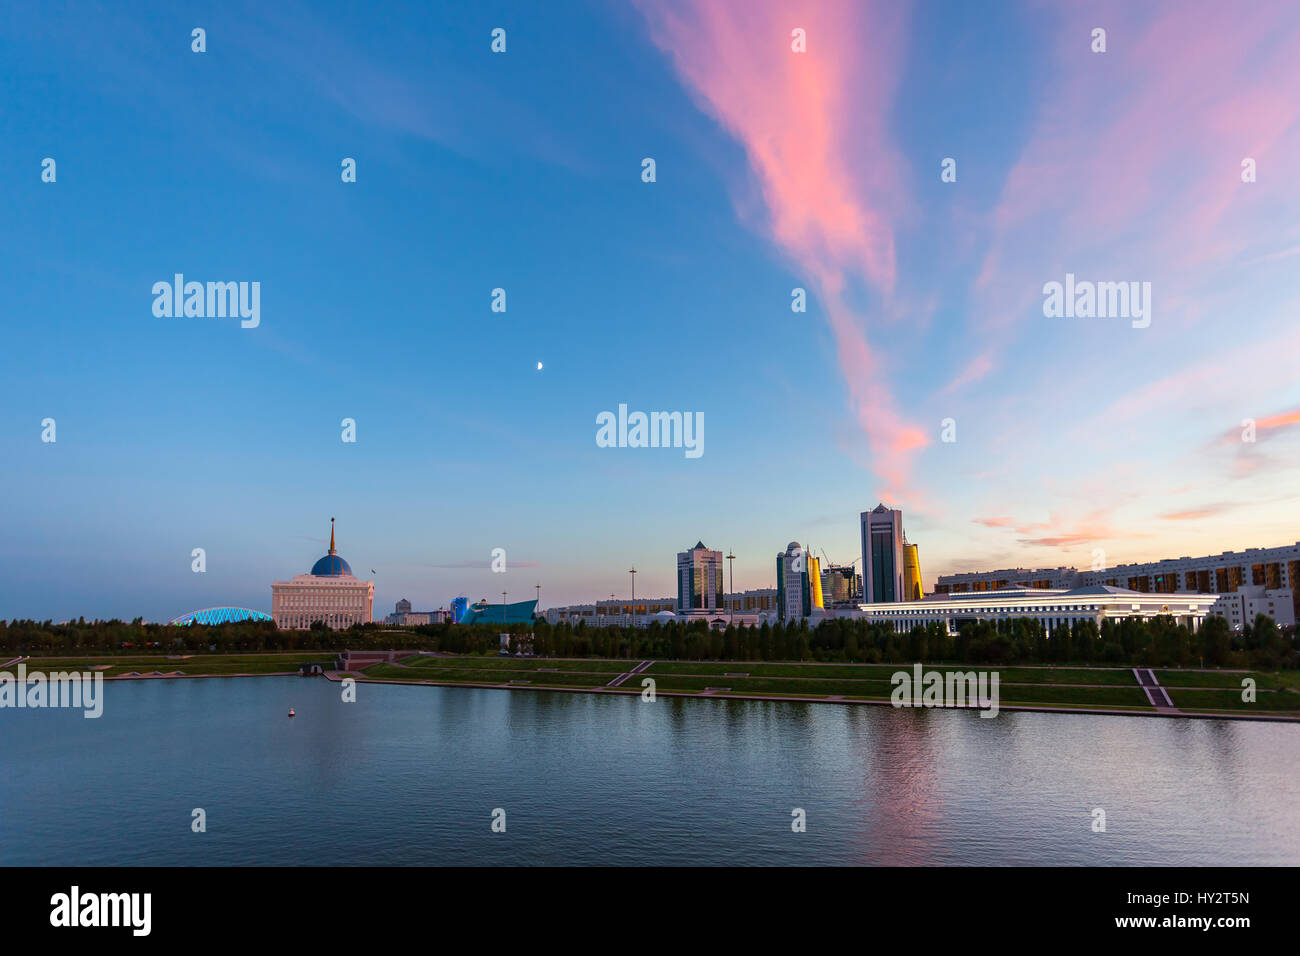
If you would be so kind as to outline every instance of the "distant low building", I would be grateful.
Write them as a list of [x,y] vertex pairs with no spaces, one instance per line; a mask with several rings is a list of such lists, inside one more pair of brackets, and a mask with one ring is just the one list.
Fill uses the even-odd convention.
[[[635,602],[625,599],[611,599],[590,603],[548,608],[543,614],[550,624],[567,623],[574,625],[584,620],[589,626],[648,626],[651,620],[675,619],[677,609],[677,600],[671,597],[648,599],[639,597]],[[668,618],[660,617],[666,611]]]
[[449,616],[449,612],[445,609],[429,611],[413,611],[410,600],[402,599],[397,602],[394,613],[389,615],[385,619],[385,623],[396,626],[419,626],[445,622]]
[[684,613],[678,612],[676,599],[671,597],[626,599],[611,599],[589,603],[547,608],[543,615],[552,625],[564,622],[574,626],[583,621],[589,626],[649,627],[654,621],[663,624],[672,621],[708,620],[711,625],[720,620],[724,623],[758,625],[762,620],[776,621],[777,594],[774,588],[750,590],[727,596],[721,608]]
[[1261,586],[1247,585],[1232,593],[1220,595],[1211,608],[1211,613],[1225,618],[1233,631],[1242,631],[1245,625],[1253,625],[1258,615],[1263,614],[1272,619],[1277,626],[1283,628],[1295,628],[1296,620],[1294,594],[1291,588],[1269,589]]
[[988,592],[1010,587],[1025,587],[1039,589],[1068,589],[1080,585],[1080,572],[1074,568],[1059,567],[1054,569],[1041,568],[1037,569],[1015,568],[984,572],[962,572],[939,576],[934,591],[935,595]]
[[532,623],[536,616],[537,599],[506,604],[489,604],[485,598],[467,607],[466,613],[459,622],[465,624],[495,624]]
[[726,595],[724,603],[724,610],[738,614],[758,614],[764,612],[776,613],[779,603],[779,596],[776,588],[763,588],[743,591]]

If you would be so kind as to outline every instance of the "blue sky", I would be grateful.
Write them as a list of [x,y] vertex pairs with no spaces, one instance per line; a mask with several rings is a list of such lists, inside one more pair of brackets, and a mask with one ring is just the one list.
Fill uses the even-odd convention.
[[[632,563],[640,594],[674,594],[674,554],[696,542],[737,553],[736,587],[771,587],[775,554],[794,538],[846,562],[857,556],[857,515],[883,498],[902,507],[929,586],[942,570],[1088,563],[1098,547],[1114,562],[1295,542],[1296,273],[1296,113],[1258,92],[1295,90],[1296,78],[1251,68],[1298,25],[1284,5],[1262,8],[1272,41],[1244,34],[1221,67],[1238,92],[1190,96],[1181,50],[1206,41],[1169,6],[1138,17],[1112,5],[1074,17],[1032,3],[971,11],[970,5],[698,4],[366,4],[34,5],[0,12],[0,163],[6,171],[0,413],[0,617],[168,617],[221,603],[267,609],[271,582],[309,569],[337,517],[340,553],[375,583],[377,613],[402,597],[436,608],[458,594],[568,602],[625,594]],[[1159,290],[1153,326],[1044,319],[1039,287],[1069,270],[1098,279],[1152,279]],[[632,409],[704,412],[705,451],[597,448],[594,416],[623,402]],[[179,271],[192,280],[261,282],[261,323],[153,316],[151,286]],[[1248,206],[1202,208],[1225,137],[1225,181],[1234,186],[1238,154],[1268,157]],[[1191,144],[1143,121],[1172,102],[1195,111]],[[1112,23],[1112,60],[1087,57],[1088,16]],[[841,243],[825,183],[863,231]],[[1229,440],[1247,415],[1265,423],[1251,448]],[[808,53],[790,52],[787,25],[810,24]],[[1169,242],[1193,223],[1222,244]],[[879,269],[856,253],[886,244],[892,264]],[[942,157],[958,157],[958,182],[939,182]],[[794,286],[809,289],[808,313],[790,312]],[[340,182],[341,158],[357,159],[357,183]],[[495,547],[507,549],[507,574],[487,570]],[[506,28],[507,53],[490,52],[492,28]],[[207,550],[207,573],[190,572],[192,548]],[[356,419],[357,443],[341,442],[341,419]],[[193,27],[206,29],[207,52],[190,52]],[[41,182],[42,158],[57,160],[57,182]],[[494,287],[506,288],[507,312],[490,311]],[[645,156],[656,159],[657,182],[640,181]],[[57,442],[40,441],[45,417],[57,420]],[[1044,157],[1059,165],[1059,178],[1042,186]],[[957,442],[939,440],[946,417],[957,421]]]

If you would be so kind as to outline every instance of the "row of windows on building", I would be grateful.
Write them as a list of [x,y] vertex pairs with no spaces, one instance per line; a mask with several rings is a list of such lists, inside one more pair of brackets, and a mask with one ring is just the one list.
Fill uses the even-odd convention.
[[580,610],[571,612],[583,616],[630,615],[642,615],[658,613],[665,610],[670,611],[675,611],[675,603],[671,602],[645,604],[643,603],[621,605],[604,603],[594,607],[585,607]]
[[[914,616],[935,616],[935,612],[929,608],[892,610],[886,615],[879,615],[883,617]],[[1032,615],[1046,613],[1043,608],[1027,607],[1009,607],[996,609],[996,613]],[[1051,613],[1097,611],[1098,605],[1080,605],[1058,606],[1052,609]],[[944,617],[961,616],[957,610],[937,616]]]
[[[676,602],[669,600],[660,600],[646,603],[638,602],[634,605],[629,603],[613,604],[603,602],[596,605],[570,609],[558,609],[574,616],[589,617],[612,616],[638,616],[651,615],[665,611],[677,613],[679,609]],[[774,591],[769,593],[751,594],[739,594],[725,597],[720,606],[724,611],[729,610],[740,612],[755,612],[775,609],[777,599]]]
[[[968,583],[964,582],[951,585],[945,584],[937,584],[935,594],[961,593],[979,593],[993,591],[1021,584],[1022,582],[1015,582],[1009,579],[998,579],[994,580],[979,580]],[[1037,589],[1047,589],[1056,587],[1058,583],[1047,579],[1023,582],[1024,586]]]
[[[1286,569],[1286,579],[1293,587],[1300,578],[1300,562],[1271,562],[1250,565],[1230,566],[1213,569],[1190,570],[1182,573],[1172,571],[1167,573],[1112,577],[1093,580],[1090,576],[1083,579],[1088,582],[1126,588],[1143,593],[1172,593],[1185,592],[1208,593],[1229,593],[1237,591],[1246,583],[1246,574],[1251,575],[1249,584],[1274,589],[1284,587],[1283,567]],[[1040,589],[1058,587],[1067,582],[1044,579],[1022,582],[1004,579],[938,584],[935,593],[981,593],[1021,584]]]
[[282,608],[319,608],[323,607],[346,608],[361,608],[365,606],[365,596],[361,594],[352,594],[336,595],[305,592],[298,594],[280,594],[278,606]]
[[360,614],[330,613],[302,613],[292,614],[276,615],[277,628],[309,628],[315,621],[321,621],[331,628],[345,628],[362,622]]

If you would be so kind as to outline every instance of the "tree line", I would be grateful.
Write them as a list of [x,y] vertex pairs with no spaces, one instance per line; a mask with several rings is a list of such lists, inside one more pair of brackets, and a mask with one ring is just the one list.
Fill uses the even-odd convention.
[[953,636],[941,624],[919,625],[907,632],[896,631],[891,623],[833,617],[810,629],[806,623],[710,628],[705,621],[652,623],[648,628],[555,624],[539,619],[531,624],[491,625],[434,624],[407,628],[372,623],[336,631],[319,624],[308,630],[279,630],[272,621],[180,626],[114,620],[55,623],[24,620],[0,621],[0,651],[16,655],[231,653],[243,652],[390,649],[426,650],[458,654],[498,654],[501,632],[511,634],[511,650],[527,650],[540,656],[656,659],[888,663],[939,662],[991,664],[1097,664],[1114,666],[1300,668],[1300,644],[1293,630],[1282,631],[1264,614],[1254,622],[1235,634],[1222,617],[1208,617],[1196,632],[1168,617],[1083,621],[1048,633],[1038,620],[966,621]]

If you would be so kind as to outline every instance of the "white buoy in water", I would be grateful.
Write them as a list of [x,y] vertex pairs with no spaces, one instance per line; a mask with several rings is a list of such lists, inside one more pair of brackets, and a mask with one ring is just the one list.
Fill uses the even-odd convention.
[[290,709],[287,716],[291,718],[295,716],[295,712],[291,707]]

